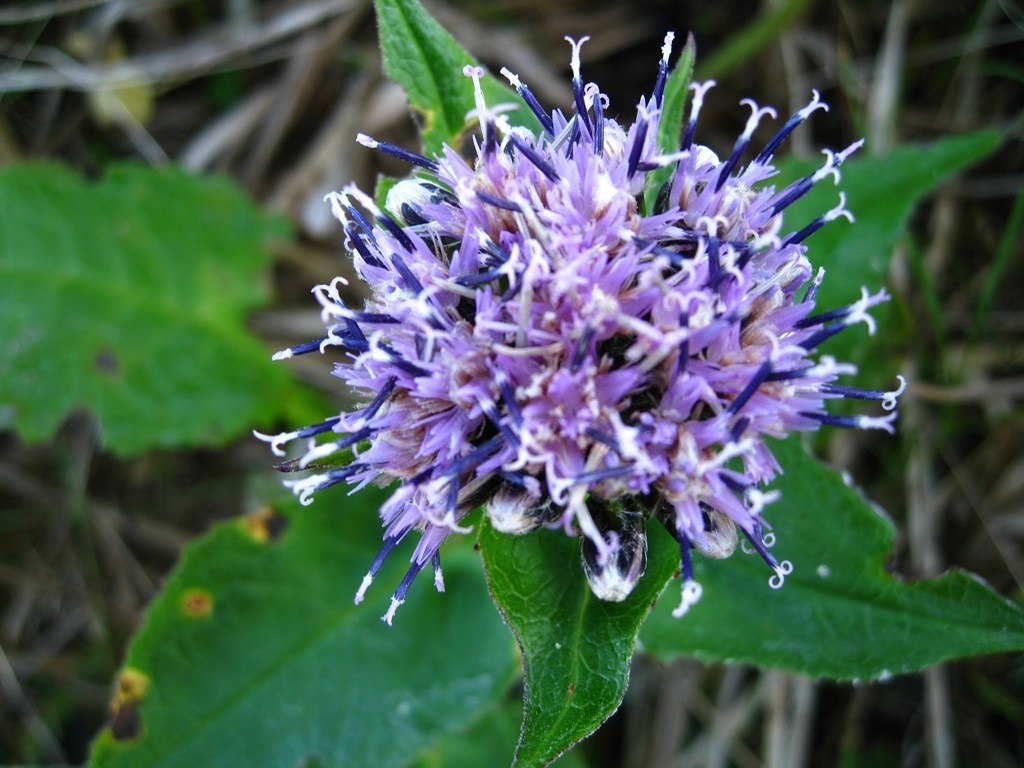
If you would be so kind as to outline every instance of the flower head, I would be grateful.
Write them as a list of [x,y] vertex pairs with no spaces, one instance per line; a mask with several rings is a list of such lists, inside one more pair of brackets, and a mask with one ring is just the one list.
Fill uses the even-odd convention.
[[[866,310],[887,298],[883,290],[838,310],[815,313],[815,296],[824,272],[815,273],[805,255],[805,239],[828,221],[851,217],[842,204],[794,232],[783,229],[783,210],[825,177],[838,181],[840,165],[861,143],[827,156],[819,171],[778,191],[768,184],[775,150],[813,111],[826,108],[816,94],[751,161],[742,164],[758,122],[775,112],[754,105],[744,131],[724,160],[695,141],[695,126],[711,83],[696,84],[679,151],[661,156],[656,148],[672,35],[667,36],[653,94],[639,103],[631,126],[607,117],[608,99],[580,73],[580,42],[572,41],[573,113],[547,112],[512,72],[503,72],[543,126],[538,134],[509,124],[506,105],[487,105],[480,86],[483,70],[466,67],[481,129],[470,162],[449,146],[432,159],[360,135],[359,142],[411,162],[416,173],[392,187],[383,210],[354,186],[328,196],[360,275],[373,290],[364,308],[349,308],[338,293],[340,280],[314,288],[327,329],[325,337],[277,354],[278,359],[340,345],[347,355],[334,372],[362,397],[362,406],[304,429],[265,438],[279,454],[287,440],[329,435],[294,463],[294,469],[322,469],[289,484],[306,504],[315,492],[340,483],[398,485],[382,509],[385,543],[355,597],[359,603],[387,555],[412,531],[418,536],[409,567],[384,618],[389,623],[419,571],[430,564],[442,589],[439,547],[452,532],[466,532],[465,517],[481,504],[496,530],[519,535],[544,525],[582,534],[582,566],[598,598],[624,600],[646,568],[646,526],[659,520],[679,542],[684,583],[679,616],[701,596],[692,572],[691,549],[719,558],[731,555],[741,535],[774,571],[769,583],[777,588],[793,566],[772,556],[763,510],[778,494],[762,489],[780,470],[764,438],[831,425],[892,430],[893,413],[883,417],[831,415],[825,405],[836,397],[875,399],[892,412],[898,394],[855,389],[834,383],[853,368],[817,353],[820,344],[855,321],[874,325]],[[648,191],[655,169],[672,169],[662,188]],[[322,466],[339,451],[352,454],[347,463]],[[645,191],[657,200],[649,212],[644,205]]]

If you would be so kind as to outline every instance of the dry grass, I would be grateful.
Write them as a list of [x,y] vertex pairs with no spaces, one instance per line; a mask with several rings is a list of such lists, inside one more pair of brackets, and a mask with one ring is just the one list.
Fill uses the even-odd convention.
[[[1015,105],[1021,103],[1023,11],[1009,0],[965,4],[911,2],[815,4],[780,0],[715,7],[706,3],[503,0],[482,6],[466,3],[428,4],[469,50],[493,68],[510,65],[548,102],[567,103],[565,33],[593,35],[585,51],[588,76],[606,87],[614,106],[625,110],[647,88],[663,31],[692,29],[721,86],[702,126],[720,146],[728,146],[746,112],[730,109],[744,95],[784,107],[801,106],[813,86],[835,107],[813,130],[793,138],[798,153],[866,134],[872,150],[996,124],[1015,134],[998,155],[944,189],[917,213],[912,237],[895,257],[891,284],[911,313],[931,321],[907,343],[904,372],[915,381],[901,416],[901,442],[882,459],[865,455],[857,442],[835,442],[832,453],[892,512],[905,535],[892,561],[906,575],[932,575],[955,563],[979,573],[1003,593],[1020,597],[1024,570],[1024,312],[1019,284],[1022,250],[1009,228],[1021,224],[1022,151]],[[267,205],[290,216],[302,238],[278,255],[276,309],[253,320],[278,345],[312,336],[317,320],[304,310],[309,285],[334,275],[342,258],[322,194],[353,179],[372,187],[379,160],[352,140],[358,130],[408,146],[416,141],[401,92],[381,77],[371,8],[367,0],[230,1],[212,4],[183,0],[55,0],[0,8],[0,163],[51,156],[95,174],[112,158],[179,162],[197,171],[228,172]],[[249,479],[267,471],[263,451],[244,442],[218,453],[163,453],[125,462],[100,452],[96,425],[84,414],[70,420],[49,444],[30,447],[0,432],[0,762],[81,763],[90,737],[106,717],[107,686],[139,617],[186,541],[214,519],[239,512]],[[859,686],[834,685],[784,673],[638,659],[625,707],[586,749],[594,766],[930,766],[1024,764],[1024,674],[1017,659],[1004,656],[946,665],[921,676]],[[804,7],[776,32],[722,58],[711,57],[767,15]],[[301,370],[315,384],[328,385],[317,365]]]

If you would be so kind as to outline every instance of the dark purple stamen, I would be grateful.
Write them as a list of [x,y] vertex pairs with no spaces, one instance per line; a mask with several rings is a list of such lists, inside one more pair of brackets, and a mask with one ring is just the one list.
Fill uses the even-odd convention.
[[393,144],[384,141],[372,140],[374,148],[408,163],[419,166],[433,173],[437,173],[439,169],[438,163],[424,156]]
[[557,182],[560,178],[554,168],[547,162],[532,148],[524,141],[513,133],[509,135],[509,139],[519,152],[524,156],[548,178],[553,182]]
[[764,544],[760,532],[760,527],[758,527],[753,535],[745,530],[741,529],[744,535],[764,561],[773,569],[777,568],[779,564],[778,561],[767,548]]
[[636,131],[633,142],[631,146],[627,169],[627,176],[631,177],[636,173],[645,141],[648,129],[648,122],[643,119],[639,119],[636,125]]
[[709,266],[709,284],[712,289],[718,290],[722,277],[722,273],[720,261],[720,239],[716,236],[712,235],[707,240],[707,251]]
[[465,275],[455,279],[456,284],[467,287],[473,287],[484,283],[491,282],[502,277],[504,274],[503,268],[499,267],[487,271],[478,273],[474,275]]
[[820,215],[800,230],[789,235],[783,242],[781,247],[800,243],[827,223],[829,219],[827,215]]
[[383,264],[371,250],[355,227],[350,225],[345,230],[350,240],[359,254],[366,263],[372,267],[383,268]]
[[423,289],[422,285],[399,254],[393,252],[391,255],[392,264],[399,273],[410,290],[417,295],[422,293]]
[[[679,351],[679,357],[677,365],[677,371],[681,374],[685,372],[690,356],[690,347],[689,334],[680,344]],[[687,310],[681,310],[679,318],[679,324],[680,328],[688,328],[689,314]]]
[[367,469],[369,465],[359,462],[344,467],[332,470],[326,473],[325,479],[315,487],[314,492],[319,492],[338,484],[348,479],[353,475]]
[[595,151],[598,157],[603,156],[604,142],[604,128],[605,130],[603,111],[603,107],[601,103],[601,95],[597,94],[594,99],[593,104],[595,132],[594,133],[594,141]]
[[[722,480],[729,489],[738,496],[742,496],[751,486],[741,482],[727,473],[722,473],[721,478]],[[749,420],[742,419],[737,424],[737,426],[745,421],[749,424]]]
[[418,226],[429,223],[429,219],[425,218],[421,212],[408,203],[402,203],[400,209],[402,217],[407,224],[411,226]]
[[680,558],[682,570],[682,580],[684,584],[689,581],[693,581],[692,544],[688,536],[677,531],[677,534],[680,547]]
[[520,439],[517,434],[510,429],[502,420],[501,414],[497,410],[493,403],[481,403],[482,410],[495,427],[497,427],[502,434],[514,447],[518,448],[520,444]]
[[[738,442],[740,438],[750,424],[750,419],[746,417],[743,417],[733,426],[730,432],[730,436],[733,442]],[[730,478],[726,475],[723,474],[722,476],[726,483],[730,484]]]
[[332,430],[335,425],[340,421],[340,416],[334,416],[320,423],[302,428],[296,431],[297,438],[308,438]]
[[769,359],[760,366],[751,380],[737,397],[730,404],[725,411],[730,414],[735,414],[745,405],[764,381],[771,371],[771,367],[772,363]]
[[684,135],[680,147],[680,151],[687,151],[692,145],[695,134],[697,122],[696,115],[691,115],[684,130]]
[[397,377],[393,376],[387,380],[367,407],[363,411],[360,418],[364,420],[372,419],[390,396],[396,385]]
[[807,339],[800,343],[801,347],[809,351],[812,350],[828,339],[835,335],[847,327],[847,325],[840,322],[826,327],[812,335]]
[[499,434],[493,436],[483,443],[475,447],[468,453],[453,460],[442,472],[442,476],[457,476],[478,465],[492,456],[501,448],[505,441],[504,436]]
[[574,373],[578,372],[585,358],[596,329],[588,323],[585,327],[577,343],[570,361],[570,371]]
[[375,577],[380,570],[387,558],[399,542],[404,538],[405,532],[396,536],[388,536],[383,540],[383,545],[377,554],[369,570],[368,575],[371,579]]
[[584,85],[583,81],[581,77],[574,77],[573,81],[574,99],[574,103],[578,120],[577,126],[582,125],[582,128],[586,130],[588,134],[591,132],[591,126],[589,122],[589,117],[585,102]]
[[796,128],[806,120],[806,115],[801,112],[794,113],[775,135],[758,154],[755,158],[754,162],[758,164],[765,164],[769,162],[780,145],[792,132]]
[[813,302],[815,300],[820,287],[820,280],[814,279],[808,281],[806,290],[802,299],[801,303]]
[[383,350],[388,356],[391,362],[400,369],[414,376],[427,376],[430,372],[408,361],[387,344],[380,344],[379,348]]
[[820,386],[820,390],[825,393],[834,394],[849,398],[868,400],[881,400],[889,397],[892,393],[875,390],[870,390],[826,383]]
[[814,369],[812,365],[807,367],[783,371],[773,371],[766,377],[765,381],[771,382],[786,381],[802,378]]
[[371,436],[375,430],[370,427],[363,427],[363,428],[333,442],[335,447],[340,450],[354,445]]
[[617,439],[612,435],[591,426],[588,426],[583,429],[584,434],[605,445],[611,448],[617,453],[621,453],[621,447]]
[[520,82],[516,87],[517,92],[523,99],[527,105],[537,118],[545,132],[552,136],[554,135],[554,129],[553,122],[549,113],[547,113],[528,87]]
[[794,202],[805,195],[814,185],[813,173],[793,183],[782,192],[779,200],[773,204],[771,216],[774,216]]
[[387,230],[391,234],[395,237],[406,251],[411,253],[416,249],[412,240],[399,224],[387,214],[380,214],[377,219]]
[[357,311],[349,310],[349,315],[351,319],[359,323],[376,324],[395,324],[400,321],[391,315],[384,313],[377,313],[362,311]]
[[862,417],[856,416],[845,416],[819,412],[800,412],[800,415],[820,422],[825,425],[844,428],[860,428],[862,425]]
[[851,306],[845,306],[838,309],[816,315],[806,317],[796,322],[795,327],[801,329],[809,328],[823,325],[828,322],[841,319],[847,317],[854,308]]
[[612,478],[623,476],[632,472],[632,467],[628,465],[619,465],[580,474],[575,479],[575,484],[593,483]]
[[321,338],[309,341],[292,347],[287,350],[292,356],[297,356],[307,354],[315,351],[319,351],[322,343],[326,341],[329,337],[321,337]]
[[659,62],[658,71],[654,88],[652,92],[651,103],[657,106],[661,106],[667,79],[668,69],[668,60],[664,56]]
[[458,502],[458,496],[460,489],[459,477],[457,475],[452,477],[449,483],[446,511],[453,513],[457,510]]
[[426,562],[421,562],[413,561],[413,562],[393,595],[392,600],[399,602],[403,601],[416,577],[426,564]]
[[362,231],[369,238],[373,239],[376,230],[371,223],[361,211],[353,206],[349,205],[345,209]]
[[517,426],[521,426],[523,422],[523,417],[517,401],[515,393],[509,380],[503,376],[499,381],[499,387],[501,391],[503,399],[510,415]]
[[717,193],[720,190],[738,163],[749,144],[749,139],[745,135],[741,135],[735,144],[731,154],[724,164],[720,167],[714,188]]
[[737,253],[737,257],[736,264],[737,268],[741,270],[745,268],[750,261],[759,251],[749,244],[737,244],[727,241],[727,244],[736,249]]
[[512,202],[481,191],[476,191],[475,194],[481,201],[498,208],[515,212],[520,212],[521,208],[517,204]]

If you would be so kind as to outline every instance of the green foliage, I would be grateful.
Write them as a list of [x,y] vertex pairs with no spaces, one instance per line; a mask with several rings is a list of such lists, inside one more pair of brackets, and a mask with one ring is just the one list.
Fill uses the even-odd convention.
[[[408,99],[420,122],[420,134],[425,152],[430,155],[439,152],[444,144],[458,146],[460,136],[467,125],[466,114],[476,107],[472,83],[463,73],[465,65],[476,65],[475,61],[423,8],[417,0],[378,0],[375,4],[385,72],[405,89]],[[517,95],[488,73],[481,84],[489,105],[514,102],[521,107],[509,117],[513,123],[527,126],[535,130],[539,127],[535,119]]]
[[[503,701],[482,709],[466,727],[452,731],[442,736],[434,746],[420,754],[409,768],[492,768],[507,765],[519,737],[522,708],[517,701]],[[578,751],[574,750],[562,756],[557,763],[558,768],[586,768],[586,763]]]
[[891,553],[894,534],[892,524],[843,481],[842,477],[809,457],[795,438],[772,447],[786,473],[774,484],[783,495],[766,513],[777,535],[776,556],[793,561],[794,570],[780,590],[771,590],[766,582],[771,573],[757,556],[735,555],[726,561],[697,560],[696,574],[704,589],[701,601],[680,621],[671,617],[672,600],[662,600],[643,627],[640,638],[646,650],[662,658],[684,655],[710,661],[742,661],[838,679],[879,678],[916,671],[948,659],[1024,648],[1024,610],[998,596],[973,575],[955,571],[931,581],[908,582],[887,573],[884,563]]
[[631,596],[621,604],[598,600],[589,589],[580,562],[580,541],[559,531],[540,531],[517,537],[499,533],[485,522],[479,539],[492,596],[520,644],[525,670],[525,721],[516,754],[516,766],[544,766],[575,743],[590,734],[619,707],[628,681],[629,665],[639,627],[676,566],[672,554],[678,552],[665,535],[651,537],[651,565]]
[[[678,151],[681,143],[685,107],[687,102],[688,88],[692,79],[696,49],[694,38],[691,34],[687,40],[679,60],[667,79],[657,139],[657,151],[661,154],[670,154]],[[644,194],[645,209],[650,213],[661,187],[672,177],[674,166],[666,166],[651,173]]]
[[488,597],[469,547],[447,549],[447,595],[433,594],[429,579],[420,579],[392,628],[378,621],[400,576],[407,547],[395,553],[362,605],[354,606],[351,599],[381,540],[376,512],[381,493],[365,492],[350,497],[339,493],[300,511],[271,511],[221,525],[189,547],[132,643],[120,680],[113,724],[99,735],[92,757],[93,768],[125,766],[296,765],[309,758],[332,768],[401,766],[445,730],[460,725],[506,690],[512,678],[515,657],[507,633]]
[[267,299],[263,275],[270,260],[267,239],[288,234],[284,223],[261,212],[228,180],[192,177],[179,170],[113,165],[101,180],[90,183],[58,164],[31,164],[0,170],[0,356],[4,361],[4,375],[0,377],[0,403],[12,409],[14,426],[29,440],[45,440],[72,409],[86,407],[98,414],[108,449],[127,455],[155,447],[223,443],[257,422],[271,421],[295,405],[297,395],[284,369],[271,364],[269,352],[245,329],[245,315]]
[[698,74],[701,80],[724,76],[735,71],[748,62],[766,47],[777,41],[780,35],[795,24],[812,5],[812,0],[783,0],[765,8],[761,13],[737,32],[731,35],[718,49],[702,60]]

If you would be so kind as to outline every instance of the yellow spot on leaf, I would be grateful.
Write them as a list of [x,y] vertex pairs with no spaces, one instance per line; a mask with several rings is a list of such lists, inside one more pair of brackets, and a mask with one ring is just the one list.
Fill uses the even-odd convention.
[[198,588],[194,588],[186,591],[182,596],[181,601],[181,606],[185,614],[190,617],[198,619],[207,617],[212,614],[214,606],[214,599],[210,592],[204,589]]
[[289,523],[289,519],[268,505],[254,513],[248,515],[243,519],[245,527],[255,541],[265,543],[276,540],[284,531]]
[[142,731],[142,723],[139,706],[146,694],[150,681],[149,677],[136,669],[126,668],[118,675],[114,697],[110,705],[111,717],[110,729],[115,740],[122,741],[138,738]]

